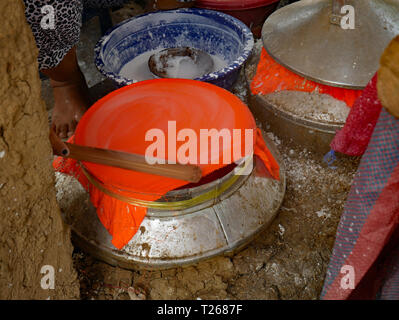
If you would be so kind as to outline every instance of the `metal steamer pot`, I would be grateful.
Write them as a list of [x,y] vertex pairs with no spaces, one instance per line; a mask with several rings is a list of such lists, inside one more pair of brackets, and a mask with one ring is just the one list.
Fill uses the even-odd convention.
[[264,138],[268,147],[280,165],[280,181],[255,176],[255,170],[249,175],[236,175],[234,169],[221,177],[200,186],[171,191],[156,203],[173,203],[170,209],[148,208],[148,212],[137,233],[122,250],[117,250],[111,243],[111,237],[98,219],[95,209],[88,200],[86,206],[77,206],[71,204],[82,203],[88,196],[75,180],[77,192],[67,194],[59,193],[58,199],[66,221],[71,225],[74,243],[93,256],[110,264],[130,269],[140,268],[147,269],[164,269],[193,264],[212,257],[231,254],[241,249],[262,231],[266,229],[275,217],[284,197],[286,185],[285,170],[280,156],[272,141],[264,133]]

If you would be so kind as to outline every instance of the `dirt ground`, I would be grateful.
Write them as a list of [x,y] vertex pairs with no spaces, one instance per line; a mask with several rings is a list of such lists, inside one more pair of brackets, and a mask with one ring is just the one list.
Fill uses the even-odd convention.
[[[358,159],[343,158],[338,160],[335,169],[327,167],[322,161],[322,155],[313,154],[298,146],[290,146],[269,132],[282,155],[287,173],[287,189],[284,201],[276,219],[268,230],[264,232],[244,250],[232,257],[222,257],[199,263],[193,266],[162,271],[131,271],[113,267],[105,263],[96,260],[76,247],[73,254],[74,265],[78,273],[80,284],[81,299],[272,299],[318,299],[320,294],[334,241],[336,230],[351,183],[358,164]],[[51,111],[51,93],[43,94]],[[241,89],[236,87],[236,93],[241,95]],[[89,68],[89,61],[82,67]],[[94,74],[89,80],[100,76]],[[81,36],[88,36],[88,32]],[[90,42],[86,47],[90,49]]]

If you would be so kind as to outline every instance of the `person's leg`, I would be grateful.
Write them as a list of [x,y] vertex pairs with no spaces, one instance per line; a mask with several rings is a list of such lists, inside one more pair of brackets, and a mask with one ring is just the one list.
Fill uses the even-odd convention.
[[[89,107],[88,90],[84,77],[77,64],[76,51],[75,46],[79,40],[83,7],[82,0],[59,1],[55,0],[24,0],[25,6],[25,13],[27,20],[30,25],[39,50],[38,61],[41,72],[49,77],[53,88],[55,103],[52,115],[52,126],[60,137],[65,138],[73,133],[76,127],[78,121],[84,112]],[[42,12],[42,9],[45,5],[49,5],[53,7],[55,18],[55,28],[43,28],[42,22],[49,11]]]
[[90,102],[87,85],[84,77],[77,63],[76,47],[73,47],[65,56],[61,62],[56,67],[48,69],[41,69],[41,72],[48,76],[53,90],[55,104],[52,114],[52,126],[57,135],[58,135],[62,138],[70,137],[74,132],[77,124],[82,116],[89,106]]

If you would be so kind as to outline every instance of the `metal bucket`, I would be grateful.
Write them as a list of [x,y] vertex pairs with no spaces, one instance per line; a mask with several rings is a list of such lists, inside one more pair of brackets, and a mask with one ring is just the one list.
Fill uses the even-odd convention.
[[279,3],[279,0],[221,0],[198,0],[194,3],[196,7],[206,9],[217,10],[230,15],[244,22],[252,31],[257,38],[261,38],[261,29],[267,17],[275,11]]
[[266,143],[273,155],[280,165],[280,181],[255,176],[254,171],[249,175],[235,176],[234,170],[215,180],[197,187],[183,189],[170,192],[160,201],[169,201],[188,200],[219,189],[234,178],[234,182],[217,197],[197,204],[182,210],[162,210],[148,209],[148,213],[142,223],[139,231],[122,250],[117,250],[111,243],[111,237],[98,219],[95,209],[88,200],[88,196],[83,188],[72,178],[66,179],[62,174],[57,176],[57,197],[66,223],[70,224],[73,232],[73,239],[76,245],[93,256],[110,264],[130,269],[142,268],[147,269],[163,269],[192,264],[215,256],[232,254],[242,248],[270,224],[276,215],[284,197],[286,184],[284,167],[276,147],[264,133]]
[[158,10],[168,10],[180,8],[186,8],[194,6],[195,0],[150,0],[148,6],[150,8],[152,8]]

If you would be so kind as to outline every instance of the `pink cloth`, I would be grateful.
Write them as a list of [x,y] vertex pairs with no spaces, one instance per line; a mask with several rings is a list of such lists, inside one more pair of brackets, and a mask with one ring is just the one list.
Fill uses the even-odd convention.
[[360,97],[355,102],[346,121],[344,128],[337,133],[331,144],[331,148],[335,151],[351,156],[359,156],[363,155],[370,141],[373,132],[382,109],[382,105],[378,98],[377,89],[377,73],[368,84]]

